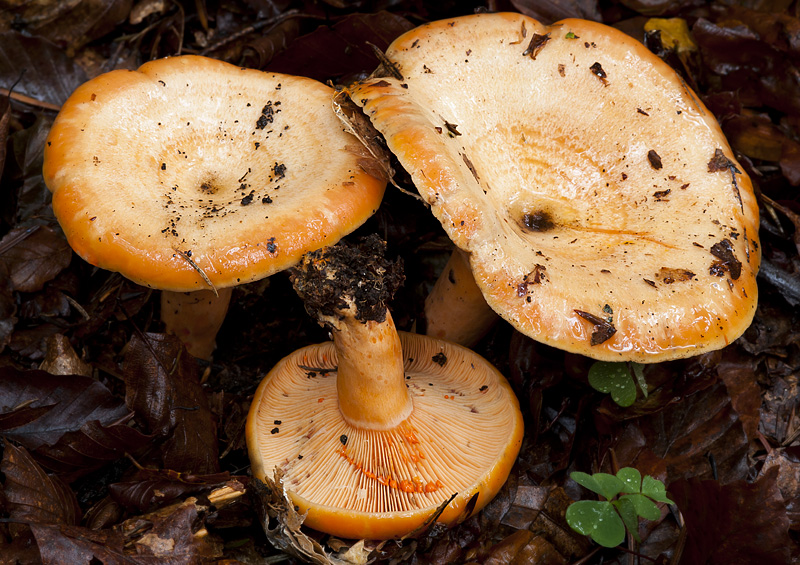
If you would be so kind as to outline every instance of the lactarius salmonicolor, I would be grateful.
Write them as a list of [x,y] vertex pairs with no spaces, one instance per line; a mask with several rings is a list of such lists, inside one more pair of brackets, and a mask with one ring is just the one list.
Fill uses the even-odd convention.
[[272,479],[276,469],[282,472],[284,490],[302,513],[307,512],[306,525],[345,538],[385,539],[404,536],[422,527],[450,499],[437,521],[450,525],[482,508],[503,486],[521,445],[523,425],[516,397],[502,375],[482,357],[455,344],[396,330],[386,303],[402,278],[396,267],[382,259],[384,243],[374,236],[357,247],[340,245],[309,254],[292,273],[295,288],[312,314],[332,332],[333,341],[303,348],[283,359],[264,379],[254,397],[247,421],[247,440],[254,477]]
[[570,19],[547,26],[521,14],[500,13],[475,15],[426,24],[395,39],[385,54],[394,66],[389,76],[376,76],[352,87],[350,94],[379,130],[456,246],[468,253],[473,276],[489,306],[522,333],[553,346],[601,360],[631,360],[645,363],[681,358],[724,347],[744,332],[753,318],[757,300],[756,276],[760,260],[757,205],[749,178],[737,162],[714,117],[672,69],[628,35],[599,23]]
[[358,140],[345,132],[331,109],[332,89],[312,79],[257,71],[198,56],[180,56],[148,62],[136,71],[118,70],[98,76],[79,87],[64,104],[47,139],[44,157],[44,180],[53,194],[53,209],[74,251],[90,264],[118,272],[139,284],[162,290],[162,315],[168,330],[177,334],[196,357],[210,356],[234,286],[263,278],[294,265],[304,253],[331,244],[358,227],[378,209],[386,183],[368,174],[371,162]]

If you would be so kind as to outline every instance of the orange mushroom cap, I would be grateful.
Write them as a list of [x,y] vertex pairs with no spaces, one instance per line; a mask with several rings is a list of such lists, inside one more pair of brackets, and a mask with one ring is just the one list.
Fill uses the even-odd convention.
[[333,243],[362,224],[379,206],[386,182],[363,172],[371,159],[355,137],[345,132],[331,109],[332,89],[311,79],[258,71],[199,56],[180,56],[148,62],[135,71],[117,70],[99,76],[80,86],[64,104],[47,139],[44,161],[44,180],[53,194],[53,208],[74,251],[91,264],[120,273],[139,284],[170,291],[189,291],[211,287],[222,288],[257,280],[294,265],[305,252]]
[[725,346],[744,332],[753,318],[757,300],[756,274],[759,266],[758,209],[749,178],[737,162],[715,119],[674,71],[639,42],[612,27],[572,18],[547,26],[521,14],[476,14],[427,24],[396,38],[385,53],[403,79],[375,77],[353,87],[350,95],[372,120],[456,246],[470,253],[472,272],[488,304],[522,333],[550,345],[598,359],[650,362],[686,357]]
[[261,383],[252,401],[246,432],[252,472],[256,478],[272,477],[276,467],[283,472],[283,487],[301,514],[307,513],[304,523],[312,528],[345,538],[387,539],[401,537],[421,528],[452,495],[456,495],[436,520],[450,527],[484,507],[503,486],[520,450],[524,428],[517,400],[504,377],[483,358],[456,344],[399,331],[407,386],[413,406],[410,416],[399,425],[389,430],[375,430],[349,424],[341,415],[337,398],[337,356],[333,342],[304,347],[283,359]]
[[450,526],[482,508],[502,488],[522,444],[523,422],[516,397],[503,376],[483,358],[466,348],[430,337],[397,332],[385,302],[401,279],[396,268],[374,252],[381,247],[373,237],[356,249],[341,245],[308,254],[292,274],[296,290],[304,299],[307,309],[332,330],[333,342],[309,346],[290,354],[273,368],[256,391],[247,420],[246,437],[254,476],[264,479],[280,471],[286,492],[312,528],[347,538],[387,539],[411,534],[433,519]]

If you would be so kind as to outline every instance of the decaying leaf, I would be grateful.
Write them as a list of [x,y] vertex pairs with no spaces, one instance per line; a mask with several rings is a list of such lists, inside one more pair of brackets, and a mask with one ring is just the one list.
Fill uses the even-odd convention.
[[565,565],[567,562],[544,537],[529,530],[521,529],[511,534],[494,546],[488,556],[481,562],[487,565],[502,565],[518,563],[534,563],[544,565]]
[[97,531],[74,526],[42,524],[32,524],[31,527],[41,554],[42,564],[47,565],[59,565],[65,563],[90,563],[94,559],[99,560],[104,563],[129,563],[123,549],[124,537],[118,532],[107,530]]
[[599,13],[597,3],[590,0],[512,0],[512,5],[522,13],[535,18],[547,24],[566,18],[578,18],[589,19],[597,21],[601,21],[601,14]]
[[588,552],[589,542],[585,537],[577,535],[568,525],[564,517],[567,507],[574,501],[560,488],[526,485],[520,485],[513,503],[507,514],[503,517],[502,523],[513,528],[529,530],[543,535],[548,546],[552,546],[552,553],[573,559]]
[[15,228],[0,240],[0,262],[4,263],[3,269],[7,272],[13,289],[22,292],[32,292],[41,290],[43,286],[69,265],[72,258],[72,252],[63,235],[48,227],[36,225],[29,225]]
[[128,532],[129,544],[132,540],[136,555],[155,557],[159,563],[170,565],[207,561],[222,556],[222,545],[221,540],[202,527],[203,515],[208,508],[198,504],[196,499],[190,498],[176,507],[170,507],[166,510],[131,519],[122,524],[122,530]]
[[360,165],[365,171],[373,176],[394,184],[394,173],[390,161],[390,154],[386,148],[380,141],[382,137],[362,111],[345,95],[347,91],[340,91],[333,97],[332,104],[333,110],[344,126],[346,130],[358,139],[364,147],[355,147],[351,150],[357,154],[365,153]]
[[47,339],[47,352],[45,357],[39,366],[39,369],[55,375],[68,375],[75,374],[90,377],[92,374],[92,368],[79,357],[65,335],[61,334],[56,334]]
[[614,449],[619,467],[636,467],[643,475],[648,474],[667,483],[683,478],[693,477],[710,478],[716,475],[722,484],[744,478],[747,474],[746,455],[748,447],[747,438],[738,414],[732,405],[725,385],[718,384],[690,396],[660,412],[628,423],[616,441]]
[[0,468],[5,478],[4,490],[9,518],[14,522],[71,526],[79,523],[81,512],[76,496],[69,487],[57,477],[46,474],[25,449],[16,447],[5,441],[3,457]]
[[347,75],[371,72],[379,62],[369,44],[385,49],[393,39],[412,28],[414,24],[402,16],[385,11],[369,14],[355,13],[338,20],[331,26],[324,25],[292,42],[286,50],[278,54],[269,65],[270,70],[303,75],[323,81]]
[[65,44],[74,50],[93,40],[101,37],[127,18],[131,10],[132,0],[76,0],[68,2],[52,1],[14,3],[3,11],[0,20],[4,28],[13,27],[12,23],[26,28],[32,33],[43,37],[57,44]]
[[[266,482],[255,480],[251,481],[249,490],[254,495],[254,504],[265,532],[270,542],[277,549],[304,561],[318,565],[349,565],[365,563],[370,551],[361,544],[352,546],[359,548],[354,555],[346,551],[337,555],[327,551],[322,544],[301,530],[304,517],[298,514],[282,487],[281,473],[277,468],[273,479],[266,477]],[[344,555],[348,556],[346,561]]]
[[[0,33],[0,85],[6,88],[16,83],[14,92],[26,95],[32,99],[58,107],[63,103],[75,88],[87,80],[86,74],[80,66],[60,48],[40,35],[33,36],[15,31]],[[9,11],[3,11],[1,19],[14,15]],[[58,1],[50,4],[57,5]]]
[[84,423],[78,431],[66,432],[53,446],[42,446],[33,453],[43,466],[59,473],[65,480],[72,481],[93,471],[108,463],[122,458],[127,454],[137,454],[151,445],[152,437],[144,434],[135,428],[128,425],[130,414],[106,426],[95,420]]
[[778,468],[776,483],[785,503],[791,530],[800,530],[800,456],[800,449],[795,447],[786,449],[777,449],[768,454],[759,476],[764,476],[771,468]]
[[229,473],[225,472],[212,475],[185,475],[166,470],[158,470],[140,469],[130,480],[112,484],[109,489],[111,495],[114,499],[125,507],[134,511],[143,512],[151,511],[154,507],[163,505],[189,495],[208,491],[226,484],[232,479]]
[[761,418],[761,390],[756,379],[756,361],[752,358],[743,358],[736,356],[732,350],[718,366],[719,375],[725,384],[731,399],[731,404],[738,414],[747,438],[753,441],[757,439],[758,426]]
[[4,366],[0,371],[0,411],[7,413],[13,412],[15,408],[49,408],[38,413],[38,417],[24,424],[7,420],[6,424],[11,427],[0,430],[3,435],[18,442],[30,450],[35,450],[43,446],[54,446],[66,432],[78,432],[84,424],[95,421],[103,425],[110,425],[127,417],[129,412],[121,400],[114,397],[105,386],[91,378],[73,375],[68,378],[39,371],[20,371]]
[[210,410],[207,398],[200,383],[196,364],[176,337],[162,334],[146,334],[141,337],[135,336],[131,339],[125,359],[126,403],[156,436],[166,438],[161,453],[161,467],[196,474],[211,474],[219,471],[218,446],[216,439],[216,423]]
[[669,486],[669,493],[678,506],[685,521],[688,534],[682,562],[715,564],[757,563],[788,564],[790,560],[789,520],[786,513],[785,502],[777,486],[778,468],[772,468],[751,484],[741,480],[725,485],[713,480],[705,480],[695,477],[678,481]]

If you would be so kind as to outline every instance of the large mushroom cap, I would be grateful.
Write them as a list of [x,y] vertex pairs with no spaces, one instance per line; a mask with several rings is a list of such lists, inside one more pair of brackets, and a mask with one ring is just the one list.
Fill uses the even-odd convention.
[[391,430],[369,430],[346,423],[337,403],[337,356],[333,343],[316,344],[299,350],[282,360],[263,380],[254,397],[247,423],[247,440],[254,477],[272,477],[276,467],[283,472],[284,487],[301,513],[308,512],[305,523],[313,528],[346,538],[386,539],[405,535],[422,526],[451,495],[458,494],[437,519],[449,525],[483,507],[502,488],[521,445],[523,425],[516,397],[501,374],[480,356],[460,346],[431,338],[400,332],[405,366],[405,381],[414,406],[409,418]]
[[547,26],[520,14],[481,14],[426,24],[399,37],[385,53],[403,79],[376,77],[354,87],[351,96],[363,108],[405,168],[455,244],[469,253],[474,276],[490,306],[520,331],[542,342],[598,359],[649,362],[685,357],[725,346],[748,328],[757,300],[756,274],[759,266],[758,211],[750,181],[736,161],[716,121],[670,67],[629,36],[599,23],[570,19]]
[[386,183],[365,173],[361,165],[370,165],[357,139],[344,132],[331,108],[332,89],[311,79],[256,71],[197,56],[183,56],[152,61],[133,71],[115,70],[80,86],[65,103],[52,128],[45,151],[44,178],[53,195],[53,208],[74,250],[89,263],[118,272],[143,285],[174,291],[187,291],[214,286],[220,288],[257,280],[293,265],[305,252],[333,243],[363,223],[378,208]]

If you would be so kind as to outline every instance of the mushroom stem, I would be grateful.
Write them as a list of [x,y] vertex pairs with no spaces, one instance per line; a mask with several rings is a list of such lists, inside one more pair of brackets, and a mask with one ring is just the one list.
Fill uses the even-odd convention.
[[387,310],[385,320],[381,322],[371,320],[363,322],[349,316],[339,321],[333,331],[333,340],[338,358],[337,387],[339,408],[345,420],[353,426],[375,430],[386,430],[394,428],[410,416],[413,406],[404,381],[404,366],[401,343],[391,315]]
[[161,298],[161,318],[165,326],[167,333],[175,334],[184,344],[192,356],[209,361],[216,346],[216,337],[227,313],[232,293],[233,287],[218,289],[217,294],[210,290],[201,290],[189,292],[162,291]]
[[499,317],[487,303],[471,272],[468,254],[459,248],[455,248],[443,270],[425,301],[424,310],[427,324],[426,335],[440,339],[444,339],[471,348],[488,332]]

